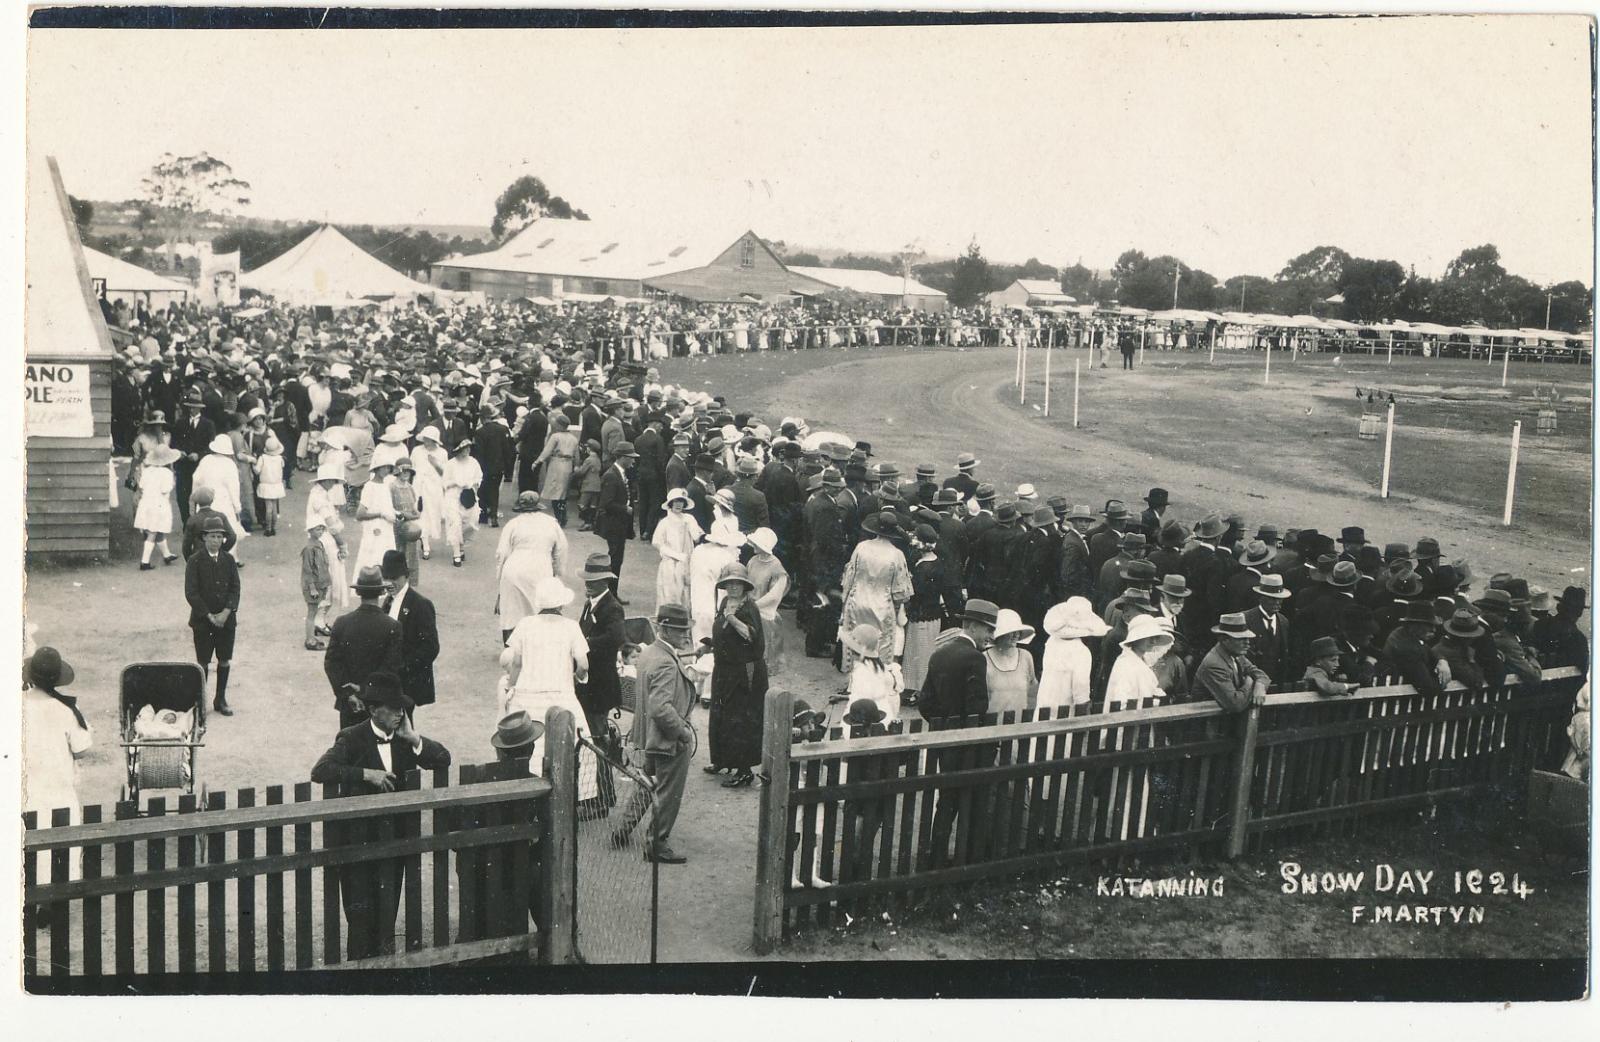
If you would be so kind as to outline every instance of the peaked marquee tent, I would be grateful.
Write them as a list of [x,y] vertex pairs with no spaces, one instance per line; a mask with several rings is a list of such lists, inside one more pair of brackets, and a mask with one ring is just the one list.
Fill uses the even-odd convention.
[[138,294],[171,294],[186,295],[193,291],[188,285],[162,276],[90,247],[84,247],[83,251],[90,278],[103,284],[107,298]]
[[241,275],[239,285],[290,303],[340,306],[367,299],[409,298],[437,293],[436,288],[413,280],[384,264],[357,246],[331,225],[323,225],[289,250],[259,267]]

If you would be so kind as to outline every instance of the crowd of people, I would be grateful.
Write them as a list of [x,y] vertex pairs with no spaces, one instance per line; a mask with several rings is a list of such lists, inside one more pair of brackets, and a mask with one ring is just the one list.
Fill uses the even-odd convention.
[[[997,488],[975,455],[902,466],[879,457],[868,440],[813,432],[802,416],[760,418],[714,394],[664,383],[645,360],[686,350],[751,349],[755,339],[707,344],[697,331],[749,328],[751,337],[865,336],[924,315],[851,313],[849,324],[799,308],[535,306],[495,304],[447,310],[413,307],[323,315],[277,305],[239,314],[180,307],[142,315],[119,358],[112,424],[144,541],[140,569],[184,561],[196,660],[206,669],[212,710],[224,716],[247,540],[278,535],[282,501],[297,479],[308,484],[300,559],[306,650],[322,653],[340,734],[312,777],[377,792],[393,786],[399,764],[440,765],[450,754],[415,731],[415,709],[432,704],[439,637],[422,564],[438,555],[461,567],[484,529],[499,530],[494,548],[501,674],[499,723],[537,763],[537,724],[552,705],[570,709],[588,735],[632,743],[657,785],[645,856],[680,864],[670,836],[699,737],[695,710],[709,704],[707,769],[735,789],[756,780],[767,697],[802,654],[831,662],[852,722],[893,721],[912,709],[932,721],[1108,703],[1211,701],[1232,712],[1260,703],[1268,688],[1306,688],[1334,698],[1389,676],[1434,694],[1452,679],[1471,687],[1537,679],[1550,666],[1588,666],[1584,590],[1545,591],[1510,573],[1482,577],[1431,538],[1378,542],[1353,525],[1335,535],[1224,516],[1168,517],[1169,492],[1151,487],[1141,509],[1031,485]],[[634,539],[655,547],[654,604],[629,608],[618,585]],[[583,559],[581,609],[566,582],[572,528],[595,533],[606,548]],[[55,698],[71,672],[35,655],[31,677]],[[638,698],[630,735],[612,735],[625,675]],[[643,808],[630,805],[616,821],[612,841],[627,847]],[[974,328],[997,316],[949,313],[942,329]],[[629,614],[654,621],[649,640],[630,641]],[[804,639],[789,647],[781,615],[791,614]],[[644,360],[626,344],[642,336]]]

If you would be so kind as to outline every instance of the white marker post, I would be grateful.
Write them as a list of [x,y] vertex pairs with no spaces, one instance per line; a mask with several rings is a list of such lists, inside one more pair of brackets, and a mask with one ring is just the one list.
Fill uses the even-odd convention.
[[1392,441],[1394,425],[1395,406],[1392,402],[1388,407],[1385,440],[1383,466],[1380,494],[1380,498],[1388,498],[1392,453]]
[[1272,339],[1267,337],[1266,358],[1264,384],[1270,385],[1270,368],[1272,352]]
[[1026,343],[1026,337],[1021,340],[1022,345],[1021,354],[1022,356],[1019,400],[1019,404],[1025,405],[1026,395],[1027,366]]
[[1050,382],[1051,362],[1053,335],[1050,341],[1047,341],[1044,375],[1044,392],[1043,413],[1045,417],[1049,417],[1051,387]]
[[1393,345],[1394,339],[1392,333],[1388,335],[1387,342],[1387,363],[1392,365],[1393,351]]
[[1214,357],[1216,342],[1216,331],[1213,329],[1208,355],[1208,363],[1214,363]]
[[1022,346],[1019,338],[1016,347],[1016,357],[1014,367],[1014,385],[1020,386],[1022,377]]
[[1511,354],[1509,346],[1505,353],[1503,367],[1501,387],[1505,388],[1507,384],[1509,365],[1509,361]]
[[1521,421],[1514,421],[1512,434],[1504,513],[1502,522],[1503,526],[1510,526],[1512,520],[1516,475],[1519,453]]
[[1076,429],[1079,424],[1078,420],[1080,360],[1075,358],[1074,363],[1073,417],[1073,425]]
[[1142,368],[1144,359],[1144,353],[1146,334],[1146,327],[1141,324],[1138,360],[1138,363]]

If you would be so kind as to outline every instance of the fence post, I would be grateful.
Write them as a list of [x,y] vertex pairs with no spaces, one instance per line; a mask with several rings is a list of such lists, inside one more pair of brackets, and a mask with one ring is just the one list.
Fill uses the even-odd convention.
[[577,794],[575,726],[571,711],[552,706],[545,715],[543,774],[552,786],[545,817],[542,857],[543,861],[541,901],[545,926],[539,937],[541,964],[564,965],[575,961],[576,845],[576,814]]
[[1514,421],[1512,434],[1510,455],[1503,520],[1503,526],[1510,526],[1512,520],[1517,467],[1520,441],[1520,421]]
[[1260,706],[1252,704],[1247,711],[1241,726],[1241,736],[1235,776],[1232,780],[1232,790],[1230,800],[1231,811],[1227,855],[1230,859],[1242,856],[1246,843],[1255,750],[1259,726]]
[[763,768],[767,781],[760,791],[757,846],[753,944],[756,954],[768,954],[783,938],[784,889],[787,883],[791,726],[793,715],[793,695],[778,690],[767,703],[763,740]]

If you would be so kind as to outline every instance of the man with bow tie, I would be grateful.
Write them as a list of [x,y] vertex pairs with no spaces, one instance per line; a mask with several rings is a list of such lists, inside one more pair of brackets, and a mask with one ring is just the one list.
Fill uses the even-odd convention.
[[[399,677],[389,671],[370,674],[359,694],[369,718],[339,732],[332,747],[321,756],[311,771],[312,783],[340,785],[344,795],[369,795],[397,790],[412,770],[432,770],[450,766],[452,756],[442,744],[415,733],[408,716],[414,705],[404,692]],[[369,958],[392,950],[402,885],[406,884],[405,858],[347,864],[338,870],[340,897],[348,928],[346,956],[351,960]],[[379,823],[376,818],[360,818],[336,829],[331,821],[329,846],[354,846],[376,841]],[[419,821],[413,813],[392,820],[394,839],[409,838],[418,834]]]

